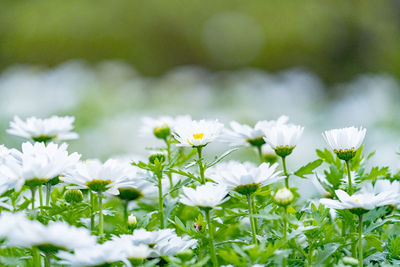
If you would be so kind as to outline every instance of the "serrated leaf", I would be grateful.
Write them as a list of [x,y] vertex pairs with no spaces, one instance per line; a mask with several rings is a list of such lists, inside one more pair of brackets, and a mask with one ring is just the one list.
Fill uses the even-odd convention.
[[321,165],[323,161],[321,159],[317,159],[317,160],[311,162],[304,166],[303,166],[297,170],[294,174],[299,177],[306,179],[305,175],[307,175],[312,174],[314,169],[315,169]]

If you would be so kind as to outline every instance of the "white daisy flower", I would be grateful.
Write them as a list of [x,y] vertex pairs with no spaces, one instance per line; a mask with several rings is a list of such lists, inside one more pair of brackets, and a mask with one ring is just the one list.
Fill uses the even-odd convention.
[[179,116],[175,118],[168,116],[163,116],[156,118],[146,117],[142,118],[142,124],[143,124],[140,130],[140,134],[144,136],[146,136],[152,134],[158,138],[161,139],[165,139],[169,136],[170,136],[175,124],[177,121],[186,120],[191,120],[191,116],[185,115],[187,116]]
[[0,183],[0,195],[7,191],[12,189],[19,188],[24,184],[24,180],[22,177],[22,171],[21,166],[18,160],[14,157],[15,153],[20,153],[14,149],[9,149],[2,145],[0,145],[0,178],[1,176]]
[[227,200],[226,196],[228,192],[226,186],[219,185],[212,183],[208,182],[205,184],[199,186],[195,189],[187,187],[183,187],[183,194],[180,199],[180,202],[186,205],[191,206],[195,206],[203,208],[214,208]]
[[66,175],[73,171],[81,156],[77,153],[68,154],[67,149],[68,145],[64,143],[60,145],[53,143],[46,144],[36,142],[33,144],[29,142],[22,143],[22,152],[17,151],[15,150],[14,156],[19,163],[19,170],[17,165],[13,165],[9,164],[9,170],[13,169],[13,172],[20,176],[19,183],[16,185],[15,190],[19,191],[24,183],[29,186],[39,185],[45,183],[54,178]]
[[261,146],[265,144],[264,138],[266,130],[274,126],[279,125],[285,124],[288,120],[288,116],[282,116],[275,120],[267,121],[265,120],[257,122],[253,129],[248,125],[244,124],[240,124],[234,120],[230,124],[231,129],[224,129],[223,140],[230,143],[231,146],[257,146],[255,147]]
[[75,118],[70,116],[61,117],[57,116],[53,116],[49,118],[45,119],[39,119],[35,117],[31,117],[26,119],[26,121],[21,120],[18,116],[15,116],[13,121],[10,122],[10,127],[7,131],[9,134],[26,138],[34,141],[43,142],[47,142],[53,140],[69,140],[76,139],[79,137],[77,133],[71,131],[74,127],[73,125]]
[[[117,262],[124,262],[127,266],[131,266],[127,258],[126,248],[122,247],[114,242],[106,242],[103,244],[96,244],[92,246],[76,249],[75,248],[74,253],[64,251],[60,251],[56,256],[61,259],[59,262],[59,264],[75,267],[101,266]],[[142,248],[139,248],[138,252],[142,253]]]
[[89,160],[78,163],[75,172],[67,175],[62,179],[66,183],[77,185],[70,188],[85,189],[89,189],[100,194],[104,192],[113,195],[119,195],[118,187],[128,186],[131,182],[129,178],[131,171],[128,166],[114,159],[110,159],[103,163],[98,160]]
[[249,162],[241,163],[234,161],[219,164],[207,170],[206,175],[220,184],[226,186],[228,190],[233,190],[245,195],[254,193],[259,187],[274,183],[284,178],[283,176],[280,176],[281,172],[276,170],[278,164],[271,165],[268,163],[263,163],[258,166]]
[[138,245],[142,244],[151,245],[153,250],[150,256],[153,257],[168,256],[172,256],[179,252],[196,246],[197,240],[192,239],[188,236],[181,237],[176,234],[173,229],[165,229],[153,231],[147,231],[144,229],[136,229],[131,236],[125,235],[122,237],[132,240],[133,244]]
[[400,196],[398,193],[394,193],[391,191],[387,191],[376,194],[373,192],[373,188],[371,183],[367,183],[364,185],[364,189],[350,196],[345,191],[341,190],[336,190],[335,192],[339,200],[327,199],[321,199],[320,203],[330,208],[335,209],[364,210],[371,210],[377,207],[389,205],[396,205]]
[[[380,194],[378,193],[386,192],[390,191],[394,193],[400,193],[400,182],[398,181],[392,181],[385,179],[380,179],[375,182],[372,189],[375,194]],[[370,188],[369,185],[367,186],[362,187],[362,190],[369,191],[367,190],[371,190],[371,186]]]
[[149,245],[147,244],[142,243],[138,244],[134,242],[133,237],[132,235],[121,235],[120,237],[114,236],[112,240],[105,242],[104,245],[108,245],[113,247],[116,249],[120,249],[127,259],[145,259],[149,257],[153,254],[153,249],[150,249]]
[[284,125],[279,125],[272,127],[265,131],[265,136],[264,140],[272,147],[279,156],[284,157],[288,156],[293,150],[296,146],[305,128],[297,125],[288,124],[290,125],[282,124]]
[[209,120],[202,120],[198,121],[192,120],[183,120],[176,123],[173,134],[179,143],[181,143],[177,145],[183,146],[194,147],[202,147],[213,141],[219,137],[221,132],[223,128],[223,124],[219,123],[217,120],[213,121]]
[[14,247],[22,247],[26,248],[37,247],[42,250],[50,249],[55,250],[55,249],[70,250],[94,245],[96,242],[96,238],[90,234],[88,230],[84,228],[78,228],[71,226],[64,222],[51,222],[47,225],[43,225],[37,221],[31,221],[23,213],[7,213],[2,214],[0,217],[0,237],[5,238],[7,246]]
[[331,148],[337,155],[340,159],[345,160],[349,160],[354,157],[357,151],[361,145],[365,137],[366,133],[366,129],[361,127],[360,128],[352,127],[347,127],[349,128],[335,129],[323,132],[323,136],[325,140]]

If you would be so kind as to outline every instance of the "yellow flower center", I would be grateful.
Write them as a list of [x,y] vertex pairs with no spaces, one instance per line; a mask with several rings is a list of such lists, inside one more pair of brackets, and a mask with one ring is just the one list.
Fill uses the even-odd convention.
[[194,141],[195,140],[202,139],[204,135],[204,133],[197,133],[193,134]]

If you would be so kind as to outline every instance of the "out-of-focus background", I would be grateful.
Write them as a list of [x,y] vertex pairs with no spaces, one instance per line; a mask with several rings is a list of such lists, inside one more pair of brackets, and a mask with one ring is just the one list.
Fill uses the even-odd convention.
[[[292,166],[298,166],[316,157],[313,149],[325,147],[321,134],[323,130],[354,125],[367,127],[366,152],[377,151],[373,163],[388,165],[394,170],[398,169],[400,158],[395,154],[399,150],[400,130],[400,2],[396,0],[374,1],[322,1],[318,0],[294,1],[261,0],[245,1],[228,0],[214,1],[156,1],[116,0],[112,1],[72,0],[0,0],[0,142],[10,147],[19,145],[21,140],[4,134],[13,115],[46,117],[53,114],[75,116],[80,139],[71,142],[71,149],[83,153],[85,158],[98,157],[104,159],[112,155],[131,154],[146,154],[146,147],[158,145],[152,136],[138,136],[142,116],[190,114],[195,118],[217,118],[227,125],[232,120],[252,124],[261,119],[274,119],[282,114],[289,115],[290,122],[306,126],[303,139],[289,160]],[[237,155],[253,157],[252,151],[244,149]],[[211,153],[223,150],[221,146],[215,145]]]

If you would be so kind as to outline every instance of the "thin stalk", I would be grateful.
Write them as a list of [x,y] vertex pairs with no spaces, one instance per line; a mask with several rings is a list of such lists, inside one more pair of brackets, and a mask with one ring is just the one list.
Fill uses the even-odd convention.
[[214,240],[214,237],[212,224],[210,216],[210,210],[206,208],[205,213],[207,222],[209,233],[209,238],[210,248],[211,258],[213,263],[213,267],[218,267],[218,261],[216,255]]
[[349,160],[344,161],[346,162],[347,169],[348,179],[348,185],[349,183],[348,191],[349,195],[352,195],[353,193],[352,181],[351,177],[350,162]]
[[32,210],[36,209],[35,208],[35,198],[36,188],[34,187],[30,187],[31,193],[32,193],[31,204]]
[[[256,199],[254,196],[252,199],[252,204],[253,214],[257,214],[258,212],[256,204]],[[258,225],[257,218],[254,218],[254,221],[255,229],[258,229]]]
[[358,235],[359,233],[358,240],[358,262],[359,262],[358,266],[361,267],[363,266],[363,252],[362,239],[363,221],[363,214],[359,215],[359,224]]
[[[169,138],[165,138],[164,140],[166,144],[167,148],[167,154],[168,166],[171,162],[171,144],[168,139]],[[174,187],[173,186],[173,183],[172,176],[171,172],[167,172],[168,180],[169,178],[170,188]]]
[[90,211],[91,227],[91,231],[94,231],[94,194],[90,189],[89,193],[90,192]]
[[164,216],[163,203],[163,199],[162,182],[162,174],[158,174],[160,175],[157,175],[158,181],[158,199],[159,209],[158,214],[159,212],[160,225],[160,229],[164,229]]
[[259,156],[260,162],[261,163],[265,162],[264,161],[262,151],[262,146],[257,146],[257,151]]
[[102,193],[99,192],[98,195],[99,214],[99,234],[100,238],[102,238],[104,234],[104,220],[103,215],[102,198]]
[[204,170],[205,172],[204,167],[202,159],[202,147],[197,147],[198,157],[198,161],[199,169],[201,180],[201,184],[205,184],[206,180],[205,179]]
[[289,189],[289,175],[287,171],[286,162],[286,158],[284,157],[282,157],[282,164],[285,177],[286,175],[285,182],[285,187]]
[[43,198],[42,185],[40,185],[39,188],[39,193],[40,209],[41,214],[43,211]]
[[41,267],[41,261],[39,249],[37,247],[33,247],[32,250],[32,259],[33,267]]
[[44,264],[45,262],[45,267],[50,267],[51,265],[51,254],[47,252],[45,253],[45,257]]
[[130,201],[126,200],[123,202],[124,210],[124,221],[128,226],[128,206],[129,202]]
[[50,202],[51,188],[52,187],[50,183],[47,183],[46,186],[46,206],[49,206]]
[[253,210],[252,197],[249,193],[247,196],[247,197],[249,213],[249,217],[251,225],[252,235],[253,244],[257,244],[256,232],[256,228],[254,220],[255,220],[253,216]]
[[[283,230],[283,240],[286,245],[287,241],[287,232],[288,228],[287,221],[287,208],[285,205],[284,209],[283,224],[284,222],[283,227],[284,227]],[[287,266],[287,259],[285,256],[282,261],[282,266],[285,267]]]

